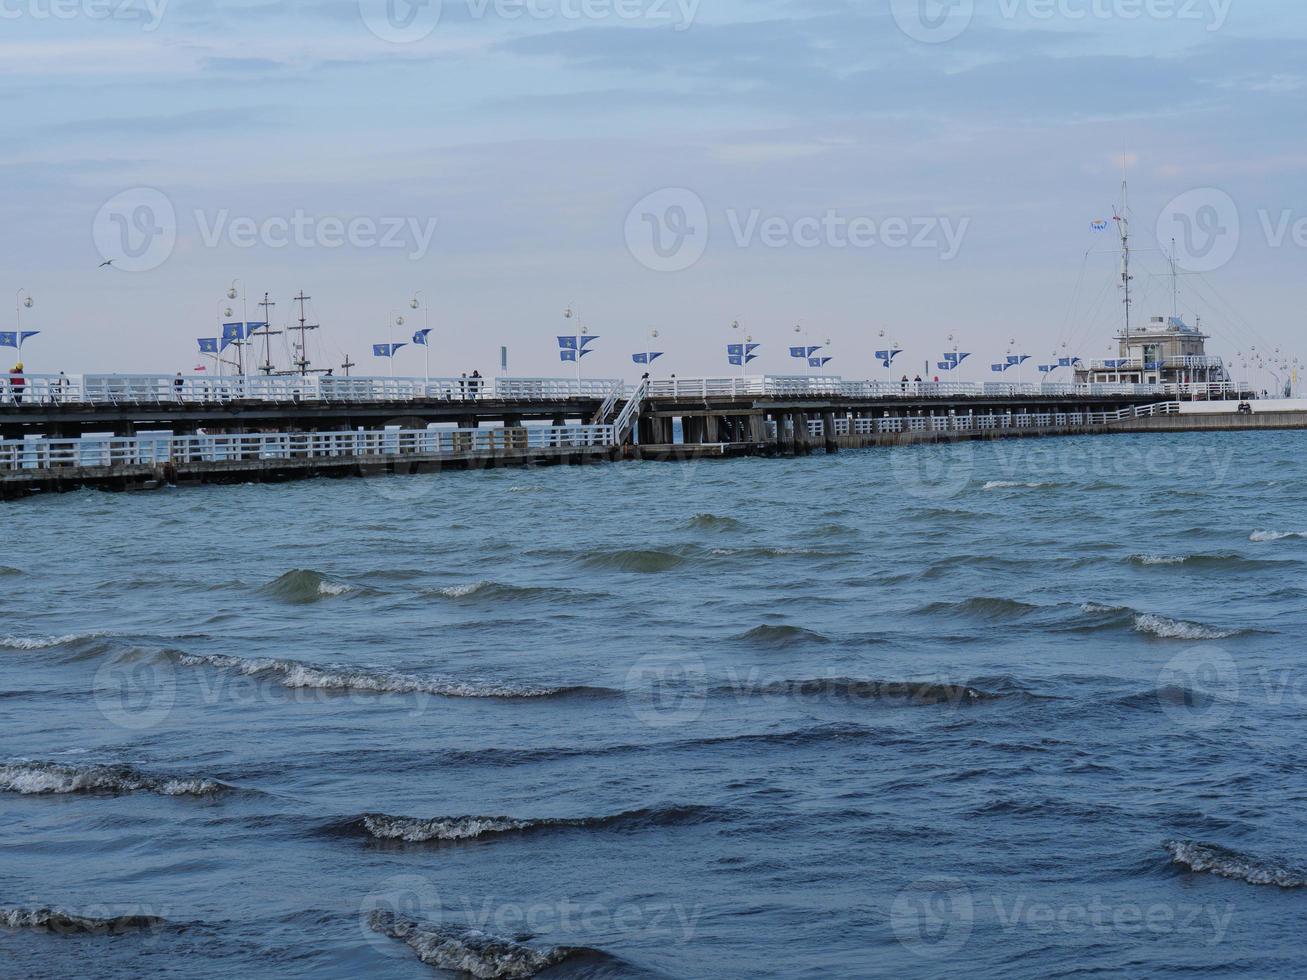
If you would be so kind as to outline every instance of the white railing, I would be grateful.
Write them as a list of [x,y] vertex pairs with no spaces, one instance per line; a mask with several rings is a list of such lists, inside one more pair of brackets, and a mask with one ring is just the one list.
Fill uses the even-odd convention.
[[348,458],[377,458],[411,456],[436,457],[551,449],[611,447],[617,442],[613,425],[580,425],[576,426],[479,429],[378,430],[335,432],[234,434],[194,436],[152,435],[132,437],[87,437],[71,439],[0,440],[0,471],[139,465]]
[[[310,376],[262,377],[218,377],[154,375],[28,375],[20,386],[8,375],[0,374],[0,406],[72,405],[79,404],[131,406],[244,402],[291,404],[308,402],[325,403],[438,401],[466,402],[492,399],[509,402],[599,400],[607,409],[601,417],[605,421],[619,400],[634,390],[620,379],[506,378],[373,378]],[[1253,391],[1248,384],[1216,383],[1151,385],[1123,383],[1074,384],[1060,383],[848,381],[835,377],[769,375],[752,377],[650,380],[647,398],[666,400],[732,399],[758,397],[878,399],[925,398],[940,399],[977,398],[1158,396],[1183,399],[1222,399]]]
[[0,373],[0,405],[26,406],[76,404],[121,405],[207,404],[233,402],[299,403],[304,402],[474,401],[492,398],[516,401],[619,398],[628,390],[624,381],[612,379],[480,378],[399,378],[296,376],[215,377],[162,375],[26,375],[19,385],[11,375]]
[[[837,436],[914,432],[959,432],[1022,429],[1065,428],[1107,425],[1129,419],[1179,414],[1182,408],[1178,401],[1133,407],[1114,412],[1072,413],[1002,413],[872,418],[835,418],[833,433]],[[809,438],[818,439],[824,436],[824,425],[821,419],[809,419],[808,424]]]
[[646,378],[628,397],[627,403],[613,424],[614,432],[614,444],[619,445],[623,444],[637,418],[649,388],[649,382]]
[[616,407],[617,401],[626,393],[626,385],[620,382],[615,382],[609,393],[592,419],[593,424],[605,424]]
[[1089,384],[1038,382],[1023,383],[846,381],[841,378],[762,376],[758,377],[679,379],[650,381],[649,398],[666,400],[690,400],[715,398],[832,396],[855,399],[926,398],[968,398],[1166,396],[1185,398],[1220,398],[1232,393],[1252,390],[1245,384],[1215,383],[1151,385],[1123,383],[1103,383]]

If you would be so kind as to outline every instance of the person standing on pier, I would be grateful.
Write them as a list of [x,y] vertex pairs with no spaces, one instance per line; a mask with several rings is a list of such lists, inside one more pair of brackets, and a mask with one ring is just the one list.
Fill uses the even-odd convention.
[[179,370],[176,375],[173,385],[175,398],[178,403],[182,402],[183,398],[184,379],[182,374]]
[[24,366],[21,362],[17,362],[11,370],[10,381],[10,386],[13,399],[15,405],[21,405],[26,383],[24,376],[23,377]]
[[474,370],[470,380],[471,399],[474,401],[478,399],[479,392],[482,382],[482,376],[478,370]]

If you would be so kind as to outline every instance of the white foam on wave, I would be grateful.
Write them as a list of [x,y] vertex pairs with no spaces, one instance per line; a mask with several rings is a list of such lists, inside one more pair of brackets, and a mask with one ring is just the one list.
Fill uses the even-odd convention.
[[369,925],[373,930],[402,942],[409,946],[424,964],[441,969],[466,973],[483,980],[498,980],[502,978],[529,978],[562,962],[579,951],[575,948],[561,947],[538,949],[472,929],[426,925],[386,911],[374,910],[369,917]]
[[363,668],[323,666],[300,662],[271,659],[248,659],[218,654],[182,654],[176,659],[185,666],[210,666],[250,676],[265,674],[275,677],[281,686],[291,689],[313,689],[331,691],[348,691],[378,694],[426,694],[440,697],[463,698],[524,698],[547,697],[559,693],[559,688],[525,688],[502,685],[477,685],[459,681],[421,677],[388,671]]
[[27,795],[59,795],[101,792],[114,793],[149,792],[167,796],[200,796],[214,794],[230,787],[215,780],[199,778],[164,778],[152,777],[127,767],[81,766],[34,762],[0,764],[0,790]]
[[58,636],[35,636],[29,637],[9,635],[0,638],[0,648],[26,651],[52,648],[98,637],[105,634],[92,632],[91,633],[69,634]]
[[1236,636],[1238,631],[1221,629],[1200,624],[1176,620],[1153,614],[1137,614],[1134,618],[1134,631],[1165,639],[1198,640],[1218,640]]
[[491,587],[492,583],[484,581],[474,583],[464,584],[440,589],[436,590],[439,594],[449,598],[463,598],[471,596]]
[[318,584],[318,593],[324,596],[333,597],[346,595],[358,591],[355,587],[347,584],[334,582],[323,580]]
[[1200,640],[1217,640],[1230,638],[1239,635],[1239,630],[1224,629],[1147,613],[1141,613],[1128,607],[1112,606],[1087,601],[1081,607],[1082,612],[1091,615],[1112,615],[1129,618],[1134,631],[1161,639]]
[[102,934],[144,929],[157,929],[167,925],[167,921],[157,916],[138,914],[127,914],[116,916],[88,916],[51,908],[12,908],[0,908],[0,927],[11,929],[23,929],[46,930],[63,934]]
[[469,817],[422,819],[389,816],[382,814],[368,814],[363,817],[363,826],[371,836],[380,840],[393,840],[413,843],[437,841],[457,841],[474,839],[483,836],[527,830],[540,823],[503,817]]
[[1253,532],[1250,536],[1249,540],[1253,542],[1262,543],[1294,538],[1302,538],[1307,537],[1307,531],[1267,531],[1259,530]]
[[1297,888],[1307,886],[1307,871],[1269,860],[1255,857],[1216,845],[1190,841],[1164,841],[1164,847],[1171,853],[1173,862],[1184,866],[1195,872],[1205,872],[1255,885],[1273,885],[1284,888]]
[[1167,565],[1182,564],[1188,561],[1188,557],[1180,556],[1150,555],[1131,555],[1130,560],[1146,566],[1159,565]]
[[981,489],[988,491],[1004,489],[1045,489],[1054,487],[1056,484],[1039,482],[1001,481],[996,480],[985,483]]

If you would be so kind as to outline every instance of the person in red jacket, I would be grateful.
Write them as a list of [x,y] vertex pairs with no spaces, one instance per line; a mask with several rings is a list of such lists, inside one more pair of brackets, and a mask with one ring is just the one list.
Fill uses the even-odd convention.
[[14,365],[10,375],[10,385],[13,398],[15,405],[21,405],[26,382],[23,375],[24,365],[20,362]]

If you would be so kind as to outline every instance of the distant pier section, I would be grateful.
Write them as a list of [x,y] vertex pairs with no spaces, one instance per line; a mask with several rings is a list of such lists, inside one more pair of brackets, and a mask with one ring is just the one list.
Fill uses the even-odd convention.
[[912,442],[1204,428],[1307,427],[1307,408],[1285,407],[1271,414],[1237,410],[1254,397],[1245,384],[1055,384],[852,381],[830,377],[787,376],[646,380],[634,385],[606,379],[506,378],[393,379],[310,376],[208,377],[155,375],[59,376],[0,377],[0,496],[84,488],[141,489],[173,484],[274,481],[304,477],[423,473],[451,469],[586,463],[627,459],[659,461],[750,455],[797,455]]

